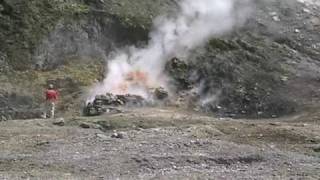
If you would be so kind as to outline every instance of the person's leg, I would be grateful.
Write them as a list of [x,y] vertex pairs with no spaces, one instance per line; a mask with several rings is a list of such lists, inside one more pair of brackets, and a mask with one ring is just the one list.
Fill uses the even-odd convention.
[[47,113],[49,109],[49,103],[47,102],[46,101],[43,105],[43,111],[42,118],[46,119],[47,117]]
[[53,102],[51,102],[51,118],[54,118],[55,116],[55,103]]

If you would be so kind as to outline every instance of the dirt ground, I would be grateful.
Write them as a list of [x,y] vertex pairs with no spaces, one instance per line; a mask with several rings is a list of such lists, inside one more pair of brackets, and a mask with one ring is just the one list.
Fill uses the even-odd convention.
[[64,120],[64,126],[53,125],[58,120],[46,120],[42,119],[6,121],[0,123],[0,179],[320,179],[320,114],[316,111],[280,119],[248,120],[219,119],[196,113],[170,108],[145,108],[127,110],[123,113],[90,118],[76,117]]

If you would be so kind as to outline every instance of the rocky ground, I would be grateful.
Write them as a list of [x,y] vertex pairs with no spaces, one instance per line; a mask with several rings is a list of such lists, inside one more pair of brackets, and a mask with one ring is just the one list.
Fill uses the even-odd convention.
[[280,119],[271,119],[263,121],[223,119],[215,118],[204,115],[171,108],[145,108],[127,110],[123,113],[97,117],[48,120],[39,119],[31,120],[1,122],[0,133],[0,179],[7,179],[320,179],[320,116],[318,112],[298,115]]

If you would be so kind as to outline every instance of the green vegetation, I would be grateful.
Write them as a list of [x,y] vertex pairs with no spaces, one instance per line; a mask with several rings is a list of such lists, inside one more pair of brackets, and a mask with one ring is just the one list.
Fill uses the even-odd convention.
[[27,70],[33,63],[33,52],[45,36],[54,29],[57,23],[61,20],[67,18],[74,18],[82,14],[88,13],[89,8],[84,4],[73,2],[54,0],[41,0],[43,1],[35,0],[24,1],[10,0],[1,0],[0,4],[4,8],[0,13],[0,41],[4,43],[0,43],[0,50],[7,54],[9,65],[15,69],[20,70]]

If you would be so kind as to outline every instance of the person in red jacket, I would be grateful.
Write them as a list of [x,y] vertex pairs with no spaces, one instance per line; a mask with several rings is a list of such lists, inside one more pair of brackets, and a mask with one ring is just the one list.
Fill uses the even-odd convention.
[[47,118],[47,113],[49,112],[50,114],[49,118],[54,118],[55,116],[55,106],[58,99],[59,94],[57,90],[55,90],[53,85],[51,83],[48,88],[45,92],[46,103],[45,106],[45,111],[43,115],[43,118]]

